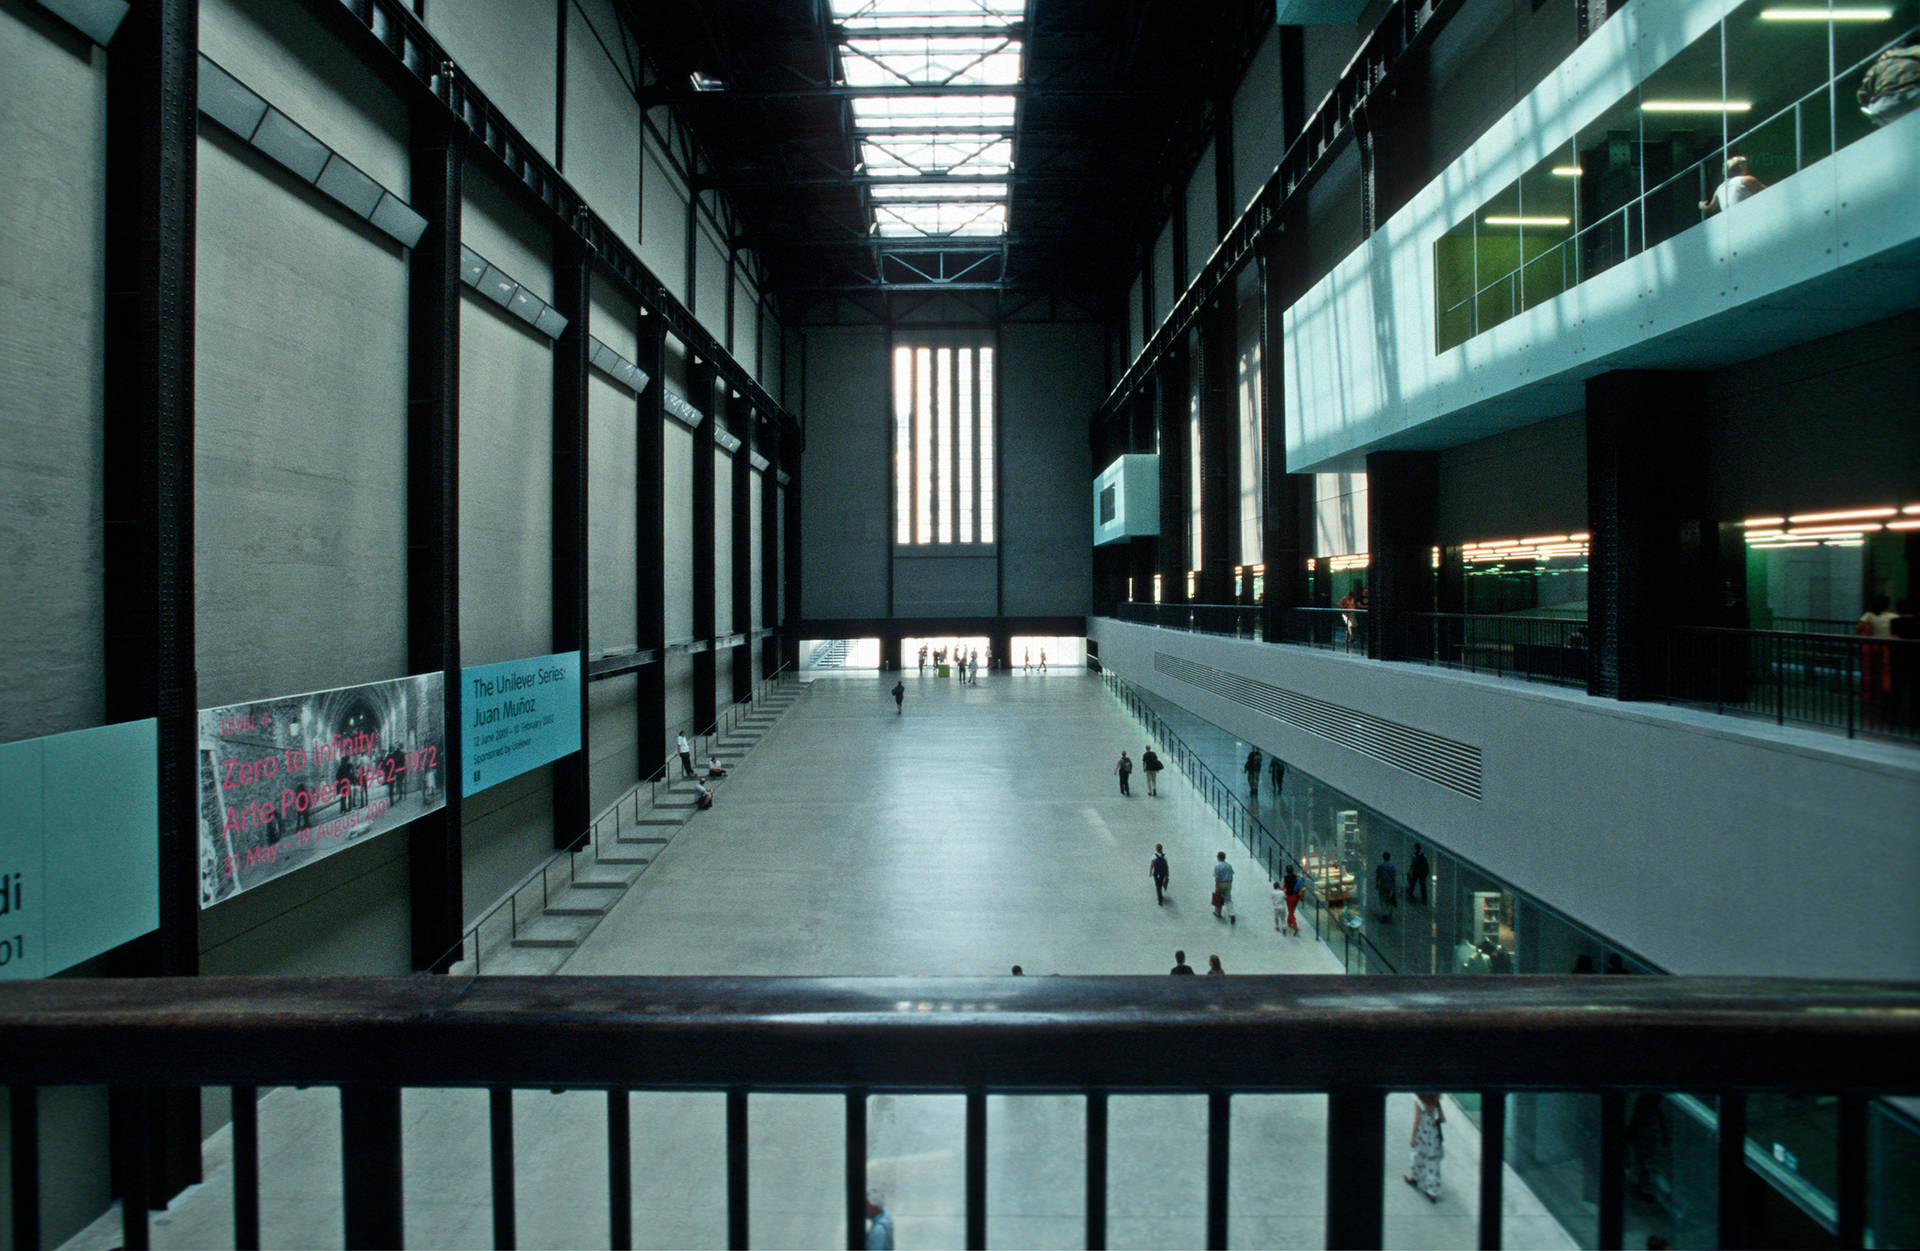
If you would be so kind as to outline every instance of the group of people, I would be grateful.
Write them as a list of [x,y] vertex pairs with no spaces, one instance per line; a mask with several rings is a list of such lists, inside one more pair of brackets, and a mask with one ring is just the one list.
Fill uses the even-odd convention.
[[[952,673],[963,683],[977,684],[982,658],[978,649],[965,650],[956,644],[950,649],[944,647],[931,650],[931,660],[936,667],[951,662]],[[930,652],[928,645],[922,644],[917,651],[918,670],[923,676],[929,662]],[[985,659],[988,668],[992,668],[994,661],[992,649],[989,645]]]
[[682,764],[683,779],[696,781],[696,807],[701,810],[711,809],[714,801],[714,792],[710,783],[725,777],[728,772],[719,757],[710,757],[704,770],[696,770],[693,760],[691,745],[686,734],[681,732],[676,735],[676,751]]
[[[1399,888],[1398,871],[1392,861],[1390,852],[1382,851],[1380,862],[1375,866],[1375,906],[1380,920],[1391,920],[1399,902]],[[1409,904],[1427,905],[1429,901],[1428,888],[1431,866],[1422,848],[1416,843],[1406,874],[1406,899]]]
[[[1163,763],[1149,744],[1143,751],[1139,764],[1147,779],[1147,794],[1151,797],[1157,797],[1157,774],[1165,768]],[[1135,768],[1135,764],[1124,748],[1113,770],[1119,781],[1119,793],[1123,796],[1130,796],[1130,777]]]

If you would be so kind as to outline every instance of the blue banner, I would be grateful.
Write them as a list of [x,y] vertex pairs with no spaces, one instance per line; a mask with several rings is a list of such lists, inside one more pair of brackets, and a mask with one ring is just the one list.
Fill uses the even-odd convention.
[[62,971],[158,928],[157,769],[157,722],[148,719],[0,745],[0,979],[36,978]]
[[467,796],[581,749],[581,654],[576,651],[462,669],[461,703],[462,795]]

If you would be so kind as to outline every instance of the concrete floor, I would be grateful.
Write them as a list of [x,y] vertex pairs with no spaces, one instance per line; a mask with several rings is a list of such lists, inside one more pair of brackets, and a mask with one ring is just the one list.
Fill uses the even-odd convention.
[[[1265,883],[1198,798],[1169,771],[1155,800],[1136,771],[1132,798],[1119,797],[1112,767],[1123,747],[1137,760],[1144,734],[1097,680],[1082,672],[989,674],[976,686],[908,674],[905,714],[895,716],[886,679],[871,673],[821,676],[598,927],[561,971],[568,974],[994,975],[1020,963],[1029,975],[1164,973],[1179,947],[1199,969],[1216,952],[1228,973],[1340,973],[1335,958],[1317,942],[1275,934]],[[1195,1247],[1204,1241],[1205,1099],[1197,1097],[1114,1097],[1111,1104],[1108,1243],[1115,1247]],[[989,1243],[999,1247],[1083,1246],[1084,1103],[1076,1097],[996,1097],[989,1101]],[[752,1243],[768,1247],[844,1247],[841,1097],[757,1094],[751,1101]],[[716,1094],[632,1095],[635,1246],[725,1245],[723,1096]],[[518,1238],[524,1248],[608,1245],[604,1094],[527,1092],[516,1095]],[[1231,1246],[1321,1246],[1324,1100],[1317,1096],[1253,1096],[1232,1103]],[[486,1094],[411,1090],[404,1095],[408,1244],[417,1248],[491,1245]],[[956,1247],[964,1241],[963,1104],[958,1096],[873,1096],[869,1106],[870,1179],[887,1190],[901,1248]],[[274,1247],[340,1246],[338,1103],[334,1092],[277,1090],[261,1102],[263,1241]],[[1445,1196],[1435,1205],[1400,1184],[1411,1096],[1390,1099],[1385,1226],[1388,1247],[1476,1246],[1478,1137],[1450,1103]],[[223,1130],[208,1143],[208,1179],[153,1218],[155,1247],[230,1246],[229,1137]],[[1506,1246],[1573,1245],[1508,1169]],[[1238,925],[1212,918],[1210,865],[1220,849],[1243,866]],[[1172,866],[1172,897],[1157,908],[1146,869],[1153,842],[1165,843]],[[67,1245],[81,1251],[118,1245],[118,1216],[111,1214]]]

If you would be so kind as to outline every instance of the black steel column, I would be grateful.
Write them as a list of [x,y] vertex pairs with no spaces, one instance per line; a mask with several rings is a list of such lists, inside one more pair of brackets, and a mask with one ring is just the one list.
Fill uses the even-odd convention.
[[11,1086],[9,1090],[8,1112],[9,1133],[11,1226],[12,1246],[20,1251],[41,1251],[40,1145],[38,1089],[30,1086]]
[[[569,320],[554,346],[552,438],[551,611],[553,651],[579,653],[584,666],[589,644],[588,503],[588,392],[590,256],[572,230],[558,230],[554,242],[554,308]],[[588,689],[583,673],[580,689],[580,750],[554,762],[553,846],[571,848],[585,841],[591,819]]]
[[1384,1153],[1384,1095],[1377,1091],[1332,1091],[1327,1097],[1327,1152],[1324,1239],[1329,1251],[1351,1251],[1382,1246],[1383,1215],[1382,1164]]
[[1170,351],[1156,377],[1155,407],[1159,426],[1161,523],[1157,556],[1163,602],[1187,603],[1187,576],[1191,554],[1188,478],[1190,421],[1187,358],[1184,344]]
[[703,416],[693,434],[690,530],[692,542],[693,633],[697,643],[705,645],[693,655],[693,717],[696,730],[704,730],[717,719],[716,664],[714,649],[717,583],[715,562],[716,493],[714,480],[715,462],[714,436],[721,399],[716,385],[717,373],[712,361],[696,359],[689,364],[689,398]]
[[1586,383],[1588,484],[1590,693],[1625,700],[1655,697],[1664,674],[1656,645],[1668,625],[1709,621],[1718,543],[1717,528],[1701,520],[1706,494],[1702,375],[1682,372],[1618,371],[1591,379]]
[[[130,960],[127,975],[194,976],[199,970],[199,837],[194,569],[194,336],[197,134],[198,7],[194,0],[147,0],[127,14],[108,57],[105,212],[104,438],[104,668],[106,721],[157,719],[158,931]],[[117,1135],[137,1135],[154,1149],[140,1152],[149,1169],[137,1182],[146,1202],[161,1204],[201,1177],[200,1102],[197,1090],[181,1089],[119,1102],[129,1111],[113,1127]]]
[[[463,161],[448,119],[437,109],[422,109],[415,124],[410,153],[413,206],[427,219],[427,227],[409,256],[408,543],[408,670],[413,673],[439,672],[443,675],[445,724],[459,726],[463,695],[460,672],[458,522],[459,429],[460,249]],[[464,932],[460,735],[445,736],[444,807],[408,825],[413,967],[446,971]]]
[[[761,610],[756,627],[771,630],[779,625],[778,613],[781,566],[778,475],[781,459],[781,435],[777,423],[768,423],[762,433],[763,456],[768,465],[761,475],[761,521],[758,538],[761,556]],[[767,634],[761,645],[761,664],[763,675],[771,675],[780,667],[779,640],[777,634]]]
[[1437,544],[1437,454],[1430,452],[1381,452],[1367,456],[1370,609],[1366,621],[1370,655],[1383,660],[1400,660],[1408,657],[1409,631],[1416,626],[1412,614],[1435,612],[1435,581],[1431,549]]
[[1488,1091],[1481,1094],[1479,1194],[1479,1248],[1483,1251],[1498,1251],[1502,1244],[1506,1096],[1505,1091]]
[[730,630],[742,637],[732,651],[731,702],[737,702],[750,698],[753,684],[752,663],[752,546],[755,540],[751,514],[751,458],[753,453],[755,416],[751,402],[744,397],[732,397],[728,404],[729,429],[742,443],[733,456],[730,505],[732,518],[731,561],[732,612]]
[[799,660],[799,639],[796,626],[802,614],[800,493],[802,488],[799,447],[784,448],[788,481],[783,485],[785,533],[783,556],[783,577],[785,589],[785,607],[781,615],[783,663],[797,667]]
[[1623,1247],[1626,1188],[1627,1122],[1628,1094],[1616,1091],[1601,1092],[1601,1131],[1596,1246],[1603,1251],[1619,1251]]
[[1235,312],[1230,298],[1212,301],[1198,319],[1199,361],[1198,377],[1201,481],[1201,524],[1198,601],[1217,605],[1234,601],[1233,570],[1237,540],[1238,437],[1236,429],[1238,410],[1235,361]]
[[637,644],[641,652],[654,658],[637,670],[636,709],[639,751],[638,770],[641,780],[653,776],[667,762],[665,674],[664,556],[665,530],[664,478],[664,369],[665,321],[657,314],[643,312],[637,327],[636,363],[650,379],[639,396],[636,423],[636,542],[635,581]]
[[1264,565],[1262,612],[1262,637],[1269,642],[1283,641],[1287,611],[1305,605],[1304,562],[1311,550],[1312,532],[1302,524],[1309,514],[1302,504],[1302,495],[1310,497],[1311,477],[1286,472],[1284,345],[1274,255],[1264,250],[1257,256],[1261,333],[1261,374],[1260,383],[1262,466],[1262,557]]

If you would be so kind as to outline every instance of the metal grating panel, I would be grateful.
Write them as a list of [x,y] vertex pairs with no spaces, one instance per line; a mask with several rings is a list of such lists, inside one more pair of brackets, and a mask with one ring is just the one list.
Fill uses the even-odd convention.
[[1481,799],[1481,753],[1479,748],[1207,665],[1157,651],[1153,654],[1155,671],[1293,726],[1477,800]]

